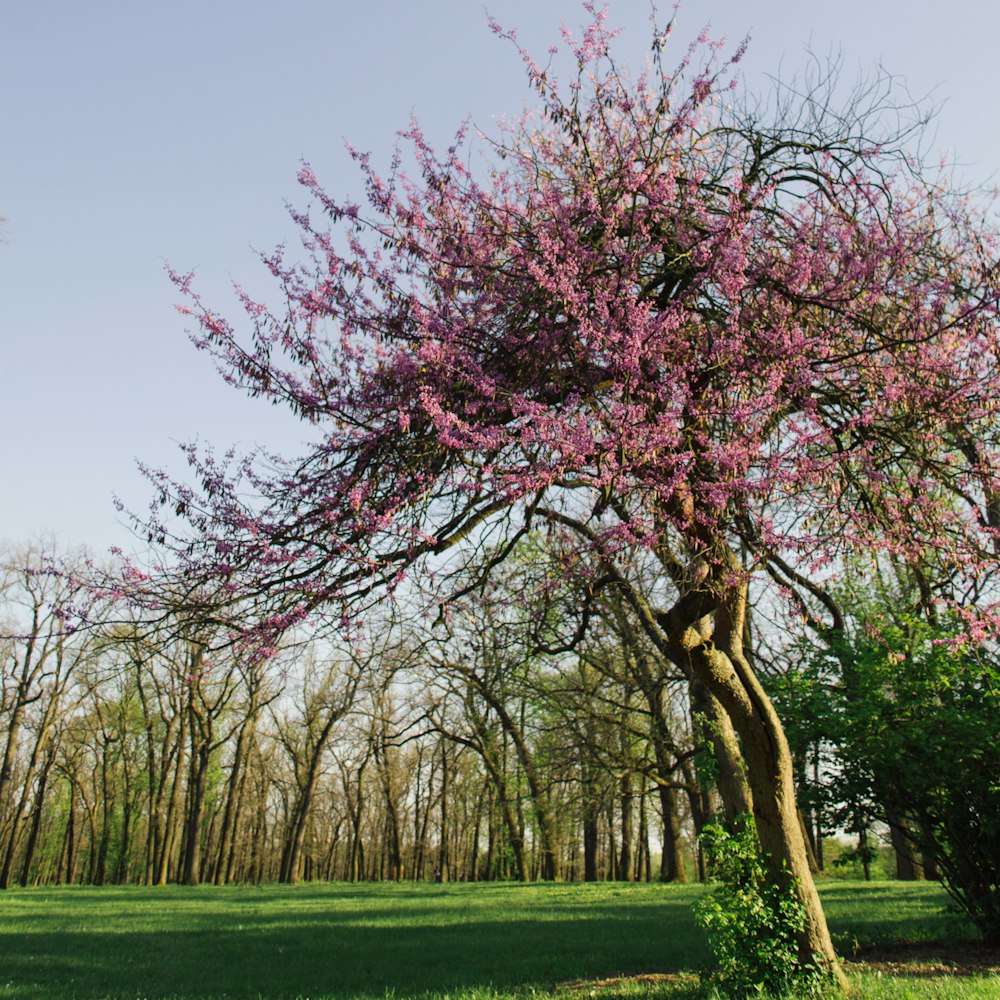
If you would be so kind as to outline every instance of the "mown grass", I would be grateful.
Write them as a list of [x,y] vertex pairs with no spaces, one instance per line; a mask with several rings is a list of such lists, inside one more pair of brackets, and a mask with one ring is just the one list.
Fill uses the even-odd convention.
[[[208,1000],[251,998],[334,1000],[347,997],[488,1000],[511,997],[561,998],[696,997],[701,993],[697,973],[709,964],[709,952],[689,909],[701,887],[646,885],[310,885],[296,886],[33,889],[0,895],[0,994],[1,998]],[[850,973],[862,996],[878,1000],[898,997],[979,999],[1000,997],[1000,978],[943,976],[934,968],[933,943],[942,942],[942,954],[972,937],[970,929],[947,911],[947,897],[934,885],[836,883],[824,887],[823,894],[835,940],[846,958],[903,942],[930,942],[912,976],[892,962]]]

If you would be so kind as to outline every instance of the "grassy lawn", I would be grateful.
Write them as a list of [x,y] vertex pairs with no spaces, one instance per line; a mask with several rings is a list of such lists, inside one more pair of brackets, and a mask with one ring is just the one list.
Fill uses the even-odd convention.
[[[697,971],[709,963],[709,953],[689,911],[701,888],[648,885],[327,885],[256,887],[70,888],[11,891],[0,896],[0,998],[210,1000],[225,998],[401,998],[590,997],[697,997]],[[982,971],[975,975],[945,974],[971,932],[958,918],[946,912],[947,896],[932,885],[836,883],[822,889],[834,937],[843,956],[869,962],[848,967],[862,997],[1000,998],[1000,978]],[[899,943],[923,942],[916,960]]]

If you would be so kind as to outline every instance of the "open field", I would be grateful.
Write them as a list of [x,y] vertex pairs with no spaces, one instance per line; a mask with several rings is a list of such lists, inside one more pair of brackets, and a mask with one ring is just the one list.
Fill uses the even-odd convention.
[[[180,1000],[235,998],[462,997],[684,997],[698,996],[697,973],[710,959],[689,907],[703,888],[653,885],[517,885],[310,884],[260,887],[68,888],[13,891],[0,896],[0,998],[150,998]],[[959,918],[947,912],[947,896],[936,886],[923,884],[839,883],[823,887],[824,899],[840,953],[872,964],[849,966],[853,982],[864,997],[1000,998],[1000,976],[983,968],[983,954],[964,950],[973,935]],[[967,971],[978,962],[974,975],[942,974],[955,962]]]

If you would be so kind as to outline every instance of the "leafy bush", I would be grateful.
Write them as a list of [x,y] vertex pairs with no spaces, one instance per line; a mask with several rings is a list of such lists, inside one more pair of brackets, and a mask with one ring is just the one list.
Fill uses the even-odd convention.
[[715,995],[730,998],[785,996],[804,997],[821,993],[826,979],[816,965],[803,963],[799,958],[796,934],[805,926],[805,909],[796,895],[794,884],[777,885],[770,881],[750,820],[732,832],[718,825],[707,825],[699,838],[709,859],[712,875],[720,883],[713,893],[695,904],[696,920],[707,932],[718,966],[711,979]]
[[848,630],[827,645],[804,644],[792,669],[770,680],[770,689],[785,726],[794,757],[801,762],[823,754],[822,785],[811,787],[807,802],[822,811],[829,824],[860,833],[892,813],[913,853],[932,863],[949,892],[988,942],[1000,943],[1000,711],[1000,665],[995,644],[973,644],[961,619],[940,615],[932,625],[907,609],[905,594],[896,600],[855,597]]

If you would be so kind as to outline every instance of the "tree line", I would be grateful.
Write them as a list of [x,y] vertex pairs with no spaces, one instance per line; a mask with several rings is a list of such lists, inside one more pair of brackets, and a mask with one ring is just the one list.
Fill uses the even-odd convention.
[[0,732],[4,755],[0,781],[0,884],[294,881],[301,879],[685,879],[691,871],[689,816],[704,816],[710,791],[697,775],[686,689],[680,679],[595,645],[586,656],[540,668],[523,635],[511,641],[512,622],[450,628],[447,637],[423,637],[388,620],[381,638],[366,646],[323,639],[299,639],[266,661],[227,647],[213,627],[154,629],[116,617],[117,607],[104,606],[108,624],[74,631],[62,611],[72,583],[36,550],[6,553],[2,598],[5,637]]
[[[548,579],[560,557],[537,541],[525,546],[518,568],[450,605],[447,620],[424,624],[407,613],[381,617],[352,642],[337,641],[335,631],[289,642],[266,660],[228,642],[219,624],[128,620],[127,607],[104,602],[88,628],[74,629],[64,609],[81,589],[82,572],[36,546],[5,552],[1,598],[5,634],[0,729],[0,884],[227,883],[311,880],[562,880],[682,881],[707,875],[696,836],[726,808],[718,785],[741,781],[732,732],[714,699],[644,643],[629,608],[612,598],[590,608],[586,638],[569,649],[565,634],[580,627],[566,607],[580,574],[564,573],[561,591],[525,592],[524,579]],[[780,663],[772,680],[791,735],[811,865],[822,868],[824,837],[839,828],[855,833],[866,870],[878,829],[891,832],[899,877],[938,876],[935,842],[907,804],[855,776],[849,746],[834,744],[838,716],[831,692],[805,686],[801,644],[770,646],[761,625],[760,652]],[[921,763],[897,750],[864,748],[867,769],[917,774]],[[888,680],[869,670],[865,705],[873,704],[872,684],[890,692]]]

